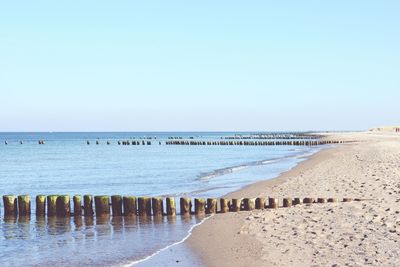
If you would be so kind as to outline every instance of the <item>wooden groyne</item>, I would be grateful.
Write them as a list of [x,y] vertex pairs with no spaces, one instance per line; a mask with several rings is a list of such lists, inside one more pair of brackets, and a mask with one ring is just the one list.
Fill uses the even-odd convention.
[[172,141],[166,141],[165,144],[168,145],[180,145],[203,146],[317,146],[331,144],[340,144],[354,142],[356,141],[331,140],[300,140],[292,141],[294,140],[286,141],[213,141],[191,140],[174,140]]
[[[174,140],[158,141],[158,145],[169,145],[192,146],[316,146],[332,144],[339,144],[355,142],[357,141],[330,140],[287,140],[262,141],[258,141],[250,140],[252,141],[234,140],[236,141],[228,140],[210,140],[178,139],[172,139]],[[149,146],[153,145],[153,142],[148,140],[117,140],[116,143],[117,145],[128,146]],[[92,142],[88,139],[85,144],[90,145],[93,143],[97,145],[103,145],[101,144],[111,145],[113,141],[106,141],[96,140]],[[46,144],[44,140],[39,140],[38,143],[40,146]],[[4,141],[5,145],[9,145],[9,141]],[[20,140],[19,144],[24,144],[24,142]]]
[[[81,195],[74,195],[72,199],[72,205],[70,195],[37,195],[35,199],[36,211],[36,216],[41,217],[46,216],[50,217],[55,216],[61,217],[78,216],[92,217],[125,216],[177,216],[175,201],[175,197],[141,197],[114,195],[110,196],[102,195],[97,196],[87,195],[83,195],[83,204]],[[194,198],[180,197],[180,211],[178,214],[183,216],[190,215],[200,215],[231,212],[246,211],[250,211],[256,209],[268,209],[287,208],[295,205],[320,203],[336,203],[340,201],[336,198],[283,198],[282,201],[277,198],[236,198],[232,199],[222,198]],[[15,216],[31,217],[31,199],[29,195],[3,195],[4,217]],[[342,202],[361,201],[362,199],[343,198]]]

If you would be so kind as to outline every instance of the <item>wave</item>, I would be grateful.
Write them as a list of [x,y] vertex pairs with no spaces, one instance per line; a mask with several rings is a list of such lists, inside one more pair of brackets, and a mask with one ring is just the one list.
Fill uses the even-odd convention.
[[304,155],[302,154],[298,155],[291,155],[275,158],[264,160],[250,162],[239,165],[223,168],[211,171],[211,172],[202,173],[198,176],[196,180],[206,181],[213,178],[227,174],[239,171],[243,169],[255,166],[266,165],[282,161],[287,159],[294,158],[302,157]]
[[138,264],[148,260],[164,251],[169,249],[174,246],[181,244],[187,240],[191,235],[194,228],[198,226],[208,219],[212,217],[214,215],[209,215],[209,216],[204,218],[199,222],[191,226],[189,230],[188,229],[188,234],[182,239],[181,240],[171,244],[158,250],[152,254],[142,259],[137,260],[132,262],[120,265],[118,265],[116,266],[123,267],[130,267]]

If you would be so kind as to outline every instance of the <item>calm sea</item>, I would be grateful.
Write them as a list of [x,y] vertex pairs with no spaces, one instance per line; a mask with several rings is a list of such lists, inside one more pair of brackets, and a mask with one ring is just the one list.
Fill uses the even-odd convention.
[[[222,137],[239,133],[160,133],[143,132],[139,133],[0,133],[0,195],[9,194],[29,194],[33,197],[38,194],[90,194],[152,196],[165,196],[218,197],[259,180],[272,178],[294,166],[306,156],[315,152],[316,148],[290,146],[167,146],[163,143],[171,136],[209,140],[218,140]],[[1,215],[0,224],[0,266],[115,266],[126,265],[145,258],[162,249],[185,238],[193,225],[198,224],[204,218],[163,218],[159,220],[147,220],[127,218],[112,218],[99,220],[84,218],[49,218],[37,220],[33,214],[30,220],[19,218],[5,220]],[[117,145],[117,140],[139,140],[151,137],[152,145],[128,146]],[[37,145],[40,139],[46,140],[45,145]],[[87,145],[86,140],[90,140],[91,144]],[[99,146],[94,143],[99,140]],[[32,206],[34,213],[34,200]]]

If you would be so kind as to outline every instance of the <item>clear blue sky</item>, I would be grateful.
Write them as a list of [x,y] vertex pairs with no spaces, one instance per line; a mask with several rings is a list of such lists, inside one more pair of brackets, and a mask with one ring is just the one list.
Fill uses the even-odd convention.
[[365,129],[373,126],[400,123],[400,1],[171,1],[50,1],[3,1],[0,5],[0,131],[53,131],[240,130],[322,130]]

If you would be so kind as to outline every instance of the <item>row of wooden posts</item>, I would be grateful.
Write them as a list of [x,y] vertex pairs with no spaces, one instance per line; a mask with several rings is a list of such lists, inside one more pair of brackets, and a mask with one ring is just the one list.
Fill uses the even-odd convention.
[[314,146],[330,144],[336,144],[348,142],[349,141],[333,140],[328,140],[306,141],[303,140],[299,141],[200,141],[178,140],[172,141],[166,141],[166,145],[201,145],[203,146],[208,145],[231,146],[277,146],[281,145],[304,146]]
[[286,140],[295,139],[318,139],[322,137],[318,135],[305,135],[299,134],[301,135],[295,134],[260,134],[258,135],[241,135],[229,136],[221,137],[221,139],[282,139]]
[[[76,216],[108,216],[111,214],[114,216],[161,216],[165,215],[170,216],[176,216],[175,197],[166,197],[165,200],[161,197],[140,197],[115,195],[111,196],[100,196],[84,195],[82,204],[82,195],[73,195],[73,213],[71,210],[70,195],[38,195],[36,198],[36,216],[58,216],[65,217],[73,215]],[[192,210],[192,198],[182,197],[180,200],[180,215],[188,215],[193,214],[197,215],[218,213],[235,212],[243,210],[263,209],[270,208],[275,209],[281,206],[277,198],[269,198],[267,204],[267,198],[245,198],[241,199],[213,198],[194,198],[194,210]],[[5,216],[31,216],[31,199],[29,195],[3,195],[4,213]],[[316,199],[312,198],[283,198],[282,207],[291,207],[292,205],[333,202],[339,202],[338,198],[320,198]],[[353,201],[350,198],[344,198],[343,202]],[[164,211],[164,202],[167,208]],[[95,207],[93,210],[93,198]]]

